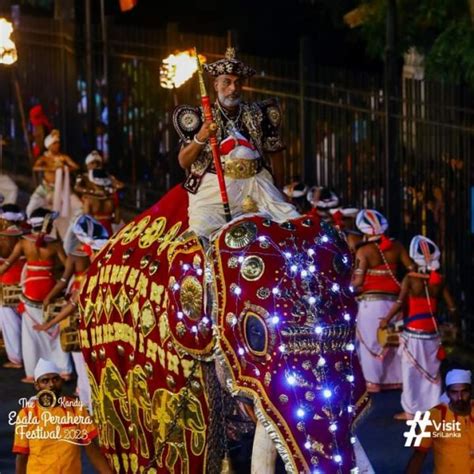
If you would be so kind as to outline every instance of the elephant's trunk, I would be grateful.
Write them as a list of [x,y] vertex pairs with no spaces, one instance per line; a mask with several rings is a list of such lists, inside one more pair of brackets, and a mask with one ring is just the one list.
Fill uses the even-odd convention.
[[252,453],[251,468],[251,474],[274,474],[277,456],[277,452],[275,446],[260,421],[257,421]]

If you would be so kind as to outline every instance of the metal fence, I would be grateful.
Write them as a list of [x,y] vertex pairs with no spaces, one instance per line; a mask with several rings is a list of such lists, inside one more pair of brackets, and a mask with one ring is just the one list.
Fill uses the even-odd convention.
[[[112,170],[129,183],[127,199],[139,208],[145,208],[181,177],[176,158],[177,138],[170,124],[170,114],[176,103],[198,103],[196,83],[190,81],[176,91],[159,88],[159,69],[162,58],[178,49],[185,49],[196,46],[210,61],[223,54],[228,38],[182,34],[172,25],[165,31],[148,31],[108,25],[106,38],[94,29],[91,45],[94,101],[87,101],[87,70],[86,45],[83,32],[77,25],[46,19],[23,18],[15,38],[19,49],[18,74],[26,107],[41,102],[54,124],[63,132],[66,151],[79,161],[93,148],[102,146],[108,154]],[[337,190],[346,204],[384,209],[384,182],[387,171],[384,164],[385,136],[385,100],[381,75],[317,67],[315,71],[302,62],[271,60],[243,55],[243,59],[253,64],[259,72],[244,89],[249,100],[275,96],[279,98],[284,116],[283,131],[286,141],[285,174],[287,181],[299,175],[309,184],[329,185]],[[399,183],[392,183],[401,211],[400,237],[406,242],[416,233],[424,233],[439,243],[443,251],[443,263],[450,282],[464,309],[473,307],[473,291],[470,273],[473,264],[471,222],[472,203],[469,198],[473,183],[472,158],[474,130],[472,96],[465,87],[403,78],[401,98],[392,98],[399,112],[392,117],[397,147],[395,165],[398,171]],[[11,138],[12,151],[22,145],[18,110],[6,80],[0,88],[2,111],[1,125],[3,135]],[[90,113],[98,127],[91,133]],[[21,160],[16,159],[10,165],[21,169]]]

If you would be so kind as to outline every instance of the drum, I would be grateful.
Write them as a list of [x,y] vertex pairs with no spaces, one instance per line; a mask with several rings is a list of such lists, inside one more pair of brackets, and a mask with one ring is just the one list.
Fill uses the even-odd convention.
[[20,297],[22,293],[20,285],[10,285],[0,284],[0,306],[7,306],[16,308],[20,302]]
[[377,340],[381,347],[399,347],[399,341],[400,331],[396,328],[392,326],[388,326],[383,329],[378,327],[377,334]]
[[75,312],[60,322],[60,341],[61,347],[64,352],[79,352],[81,348],[80,345],[79,334],[79,330],[80,316],[78,311]]
[[66,304],[66,300],[63,298],[59,298],[55,300],[55,301],[48,305],[48,306],[44,312],[44,322],[47,322],[55,318],[61,311]]

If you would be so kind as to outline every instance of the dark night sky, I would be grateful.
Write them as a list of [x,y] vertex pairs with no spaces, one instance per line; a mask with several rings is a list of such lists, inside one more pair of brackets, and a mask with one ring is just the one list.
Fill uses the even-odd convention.
[[139,5],[129,12],[121,13],[118,7],[118,1],[107,0],[108,12],[113,15],[117,23],[140,25],[147,28],[164,27],[168,21],[178,22],[180,30],[201,33],[225,35],[227,29],[235,29],[238,34],[240,49],[247,53],[270,57],[297,58],[300,35],[306,35],[310,37],[315,62],[324,65],[345,66],[365,69],[377,65],[365,55],[365,46],[358,33],[345,26],[342,19],[343,15],[354,7],[356,0],[241,0],[230,2],[220,0],[188,1],[137,0]]

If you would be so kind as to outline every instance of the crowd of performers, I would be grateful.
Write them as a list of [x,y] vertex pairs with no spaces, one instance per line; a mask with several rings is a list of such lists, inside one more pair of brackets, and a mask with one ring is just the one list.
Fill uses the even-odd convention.
[[[80,166],[60,151],[60,134],[54,129],[44,140],[45,152],[36,159],[34,170],[43,172],[43,180],[31,196],[25,211],[13,203],[2,202],[0,213],[0,287],[1,291],[0,310],[0,324],[5,349],[8,359],[4,367],[14,369],[24,369],[26,375],[21,381],[33,384],[35,367],[40,359],[53,361],[59,369],[61,377],[66,380],[73,378],[74,368],[77,375],[77,392],[81,400],[86,406],[91,407],[90,390],[83,358],[79,346],[78,333],[78,314],[76,302],[82,279],[94,255],[120,225],[120,217],[117,193],[124,185],[106,172],[101,154],[93,150],[85,159],[85,172],[79,172]],[[71,172],[77,172],[76,184],[71,187],[70,176]],[[57,270],[64,267],[63,276]],[[57,324],[65,319],[61,329]]]
[[[460,318],[444,277],[439,273],[441,256],[439,247],[431,240],[421,235],[413,236],[408,252],[400,241],[387,237],[389,222],[378,210],[339,206],[339,197],[328,188],[314,187],[309,189],[302,183],[296,182],[284,187],[285,194],[291,198],[300,211],[318,215],[322,219],[330,222],[343,233],[354,257],[352,283],[358,302],[356,345],[368,392],[373,393],[393,389],[402,389],[401,404],[404,411],[395,415],[396,420],[412,419],[416,411],[427,411],[438,404],[442,389],[440,365],[446,354],[441,339],[441,329],[453,337],[460,334]],[[441,324],[439,318],[440,299],[444,301],[450,319]]]

